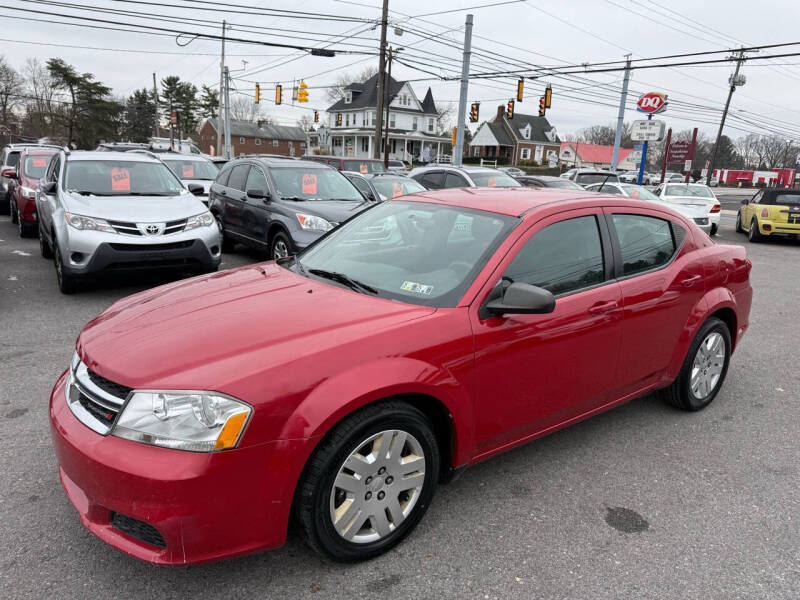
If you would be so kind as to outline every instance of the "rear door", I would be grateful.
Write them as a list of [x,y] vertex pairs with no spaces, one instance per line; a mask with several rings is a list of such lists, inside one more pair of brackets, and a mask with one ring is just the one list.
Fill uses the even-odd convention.
[[417,180],[427,189],[441,189],[444,187],[445,173],[439,170],[426,172],[419,176]]
[[[50,195],[45,195],[41,190],[41,185],[40,189],[37,193],[36,202],[37,217],[41,226],[48,232],[48,235],[52,234],[52,217],[57,197],[57,192]],[[44,179],[45,183],[52,182],[58,182],[61,163],[61,155],[56,155],[48,166]]]
[[250,164],[238,164],[233,167],[225,189],[226,196],[224,216],[226,229],[241,236],[248,236],[244,226],[244,213],[246,201],[246,196],[245,187],[250,168]]

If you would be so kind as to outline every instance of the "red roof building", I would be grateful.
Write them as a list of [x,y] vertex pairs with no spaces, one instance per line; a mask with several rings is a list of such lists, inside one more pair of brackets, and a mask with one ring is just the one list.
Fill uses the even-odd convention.
[[[575,142],[561,142],[559,158],[561,163],[569,167],[610,169],[611,165],[614,146],[590,144]],[[642,156],[639,152],[629,148],[619,148],[619,155],[618,170],[637,170]]]

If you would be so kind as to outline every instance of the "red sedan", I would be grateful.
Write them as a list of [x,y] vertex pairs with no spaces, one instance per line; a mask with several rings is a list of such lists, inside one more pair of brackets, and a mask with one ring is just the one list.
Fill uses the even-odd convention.
[[40,180],[44,175],[50,160],[57,150],[52,149],[43,149],[32,147],[23,150],[13,176],[14,182],[10,194],[10,211],[12,222],[18,225],[20,237],[30,237],[36,235],[38,231],[38,224],[35,199]]
[[562,189],[443,189],[380,203],[346,222],[297,256],[179,282],[122,299],[88,324],[79,337],[72,364],[55,385],[49,405],[62,484],[87,528],[111,545],[151,563],[176,564],[206,561],[281,546],[291,518],[312,548],[335,560],[354,561],[384,553],[413,529],[431,502],[437,484],[459,469],[657,389],[677,408],[693,411],[707,407],[722,387],[731,355],[747,329],[752,293],[744,248],[715,244],[691,222],[666,206]]

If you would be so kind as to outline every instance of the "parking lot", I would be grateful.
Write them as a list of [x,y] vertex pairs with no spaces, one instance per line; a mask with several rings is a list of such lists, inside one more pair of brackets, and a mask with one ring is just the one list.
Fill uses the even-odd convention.
[[[351,566],[322,561],[292,534],[286,546],[275,551],[209,565],[180,568],[155,567],[126,556],[87,533],[61,488],[48,426],[47,403],[52,384],[69,363],[77,334],[85,323],[117,299],[155,284],[151,279],[103,282],[66,297],[58,291],[52,262],[41,259],[36,239],[20,239],[7,216],[0,219],[0,421],[8,428],[0,462],[5,484],[0,489],[0,582],[6,598],[171,598],[225,597],[242,598],[797,598],[800,593],[800,421],[799,396],[800,321],[797,310],[800,287],[800,242],[780,239],[752,245],[733,230],[733,215],[725,211],[718,242],[746,245],[753,267],[751,278],[754,294],[749,330],[732,360],[726,384],[708,410],[683,414],[648,396],[468,469],[453,483],[440,487],[426,518],[405,542],[379,559]],[[222,269],[262,260],[258,254],[242,249],[223,256]],[[733,210],[739,198],[724,198],[724,210]]]

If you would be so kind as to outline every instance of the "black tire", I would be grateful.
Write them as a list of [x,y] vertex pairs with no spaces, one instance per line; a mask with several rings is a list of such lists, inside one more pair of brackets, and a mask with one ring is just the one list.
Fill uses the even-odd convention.
[[222,219],[219,215],[215,215],[216,220],[220,235],[221,245],[221,249],[223,253],[227,252],[231,252],[234,250],[236,243],[235,241],[225,235],[224,230],[224,225]]
[[[423,413],[405,402],[389,400],[365,407],[342,421],[324,438],[307,463],[297,488],[294,503],[294,514],[300,533],[310,547],[324,556],[340,562],[356,562],[380,555],[399,543],[419,523],[430,503],[439,479],[440,455],[437,442],[430,423]],[[404,431],[414,437],[421,447],[425,460],[423,484],[415,503],[403,521],[386,535],[376,540],[357,543],[346,539],[336,531],[331,515],[331,506],[334,483],[346,459],[373,436],[388,430]],[[382,488],[391,492],[391,481]],[[381,492],[376,492],[378,499]]]
[[60,250],[57,243],[54,243],[54,248],[53,257],[59,289],[62,294],[68,295],[72,294],[76,291],[77,285],[76,277],[64,271]]
[[[726,324],[716,317],[711,317],[701,327],[690,346],[678,376],[672,384],[660,392],[663,399],[670,404],[682,410],[691,411],[701,410],[711,403],[719,391],[724,382],[730,361],[731,335]],[[696,395],[691,388],[691,378],[695,359],[703,342],[713,334],[720,334],[724,342],[724,360],[719,378],[713,387],[701,397]]]
[[11,219],[12,224],[17,224],[19,220],[19,216],[14,203],[13,200],[9,200],[9,212]]
[[718,225],[716,224],[711,224],[710,231],[710,236],[714,236],[717,234],[718,230]]
[[740,209],[737,213],[736,223],[735,228],[736,232],[744,232],[741,221],[741,211]]
[[51,246],[49,241],[46,237],[46,234],[43,227],[41,225],[38,229],[38,234],[40,251],[42,258],[49,259],[53,258],[53,254]]
[[10,214],[10,195],[6,192],[0,196],[0,215],[6,215]]
[[748,232],[748,240],[753,243],[758,243],[762,241],[763,237],[759,229],[758,223],[756,218],[753,218],[750,225]]
[[17,212],[18,220],[18,229],[20,237],[25,238],[31,238],[36,236],[38,228],[38,223],[29,223],[20,218]]
[[295,251],[292,243],[288,235],[282,231],[274,233],[270,243],[270,252],[269,257],[273,260],[284,257],[282,250],[284,247],[288,257],[289,256],[295,254]]

